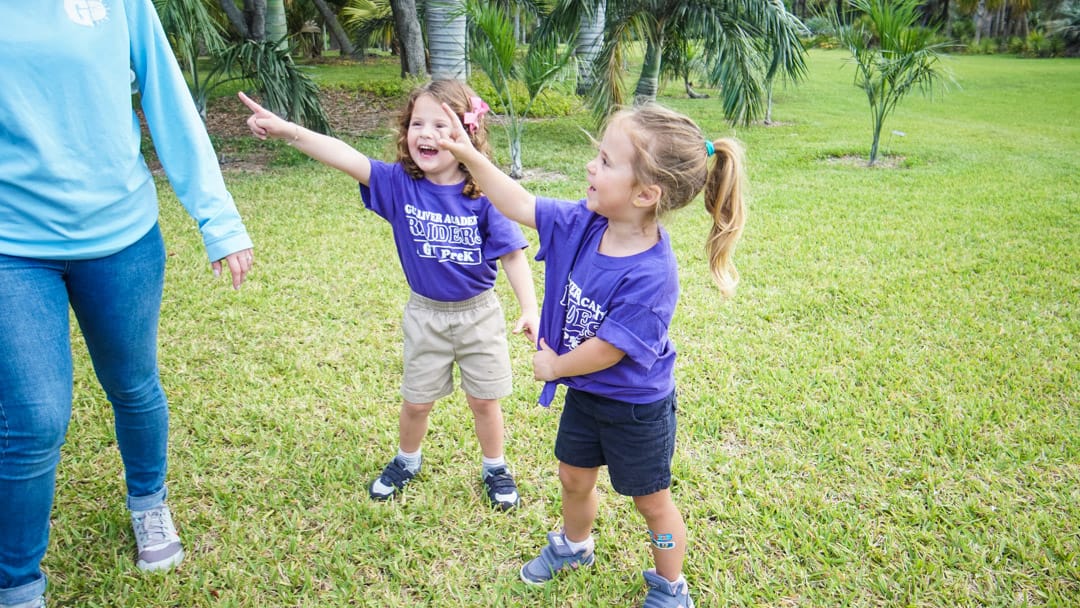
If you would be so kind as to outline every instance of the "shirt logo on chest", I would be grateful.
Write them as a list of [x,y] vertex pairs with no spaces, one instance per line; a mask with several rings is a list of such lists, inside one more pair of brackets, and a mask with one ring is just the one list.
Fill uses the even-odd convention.
[[443,263],[451,263],[469,266],[483,263],[480,246],[482,242],[475,216],[458,216],[417,209],[411,205],[406,205],[405,212],[408,218],[409,231],[414,240],[419,246],[418,252],[421,257],[436,260]]
[[586,340],[596,335],[597,328],[606,315],[606,310],[597,302],[583,294],[581,287],[568,276],[568,282],[561,303],[567,308],[563,330],[563,342],[571,351]]
[[74,23],[81,26],[92,27],[108,18],[108,9],[105,4],[104,0],[64,0],[64,7],[69,19]]

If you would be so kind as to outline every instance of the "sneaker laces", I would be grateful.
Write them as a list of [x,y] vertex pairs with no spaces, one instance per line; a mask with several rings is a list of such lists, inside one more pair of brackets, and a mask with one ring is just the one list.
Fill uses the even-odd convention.
[[138,547],[147,548],[165,545],[171,542],[180,541],[167,510],[161,507],[146,511],[133,513],[134,530]]

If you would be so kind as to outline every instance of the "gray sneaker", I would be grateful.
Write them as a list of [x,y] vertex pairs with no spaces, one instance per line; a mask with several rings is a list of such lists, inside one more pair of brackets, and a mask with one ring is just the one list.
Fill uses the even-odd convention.
[[694,604],[688,593],[688,586],[684,579],[674,584],[656,573],[654,568],[642,572],[649,590],[642,608],[693,608]]
[[526,563],[520,570],[520,576],[523,581],[530,584],[543,584],[552,579],[560,571],[567,568],[574,570],[582,566],[591,566],[594,561],[593,551],[589,549],[573,552],[567,543],[564,533],[560,532],[549,532],[547,536],[549,544],[541,552],[539,556]]
[[169,508],[163,504],[148,511],[131,511],[131,519],[138,550],[137,568],[146,571],[156,571],[168,569],[180,563],[184,556],[181,543],[173,522]]

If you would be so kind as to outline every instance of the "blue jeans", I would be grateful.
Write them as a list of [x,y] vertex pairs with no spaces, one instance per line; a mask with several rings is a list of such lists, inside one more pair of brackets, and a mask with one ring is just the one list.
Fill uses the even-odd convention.
[[165,248],[157,225],[140,240],[120,252],[100,259],[64,261],[22,258],[0,255],[0,605],[29,601],[44,593],[46,582],[40,566],[47,545],[57,466],[72,410],[73,372],[68,306],[74,311],[99,381],[113,408],[116,436],[125,470],[129,509],[146,510],[164,502],[169,409],[159,379],[157,360],[157,329],[164,282]]

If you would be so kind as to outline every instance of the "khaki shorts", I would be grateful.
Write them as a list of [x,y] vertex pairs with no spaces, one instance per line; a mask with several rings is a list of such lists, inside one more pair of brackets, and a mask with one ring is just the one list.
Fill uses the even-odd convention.
[[428,404],[453,392],[453,364],[457,363],[461,376],[461,386],[467,395],[482,399],[500,399],[510,395],[512,388],[512,373],[506,335],[506,323],[499,301],[493,289],[461,302],[440,302],[412,293],[405,307],[403,320],[404,340],[404,373],[401,392],[405,401]]

